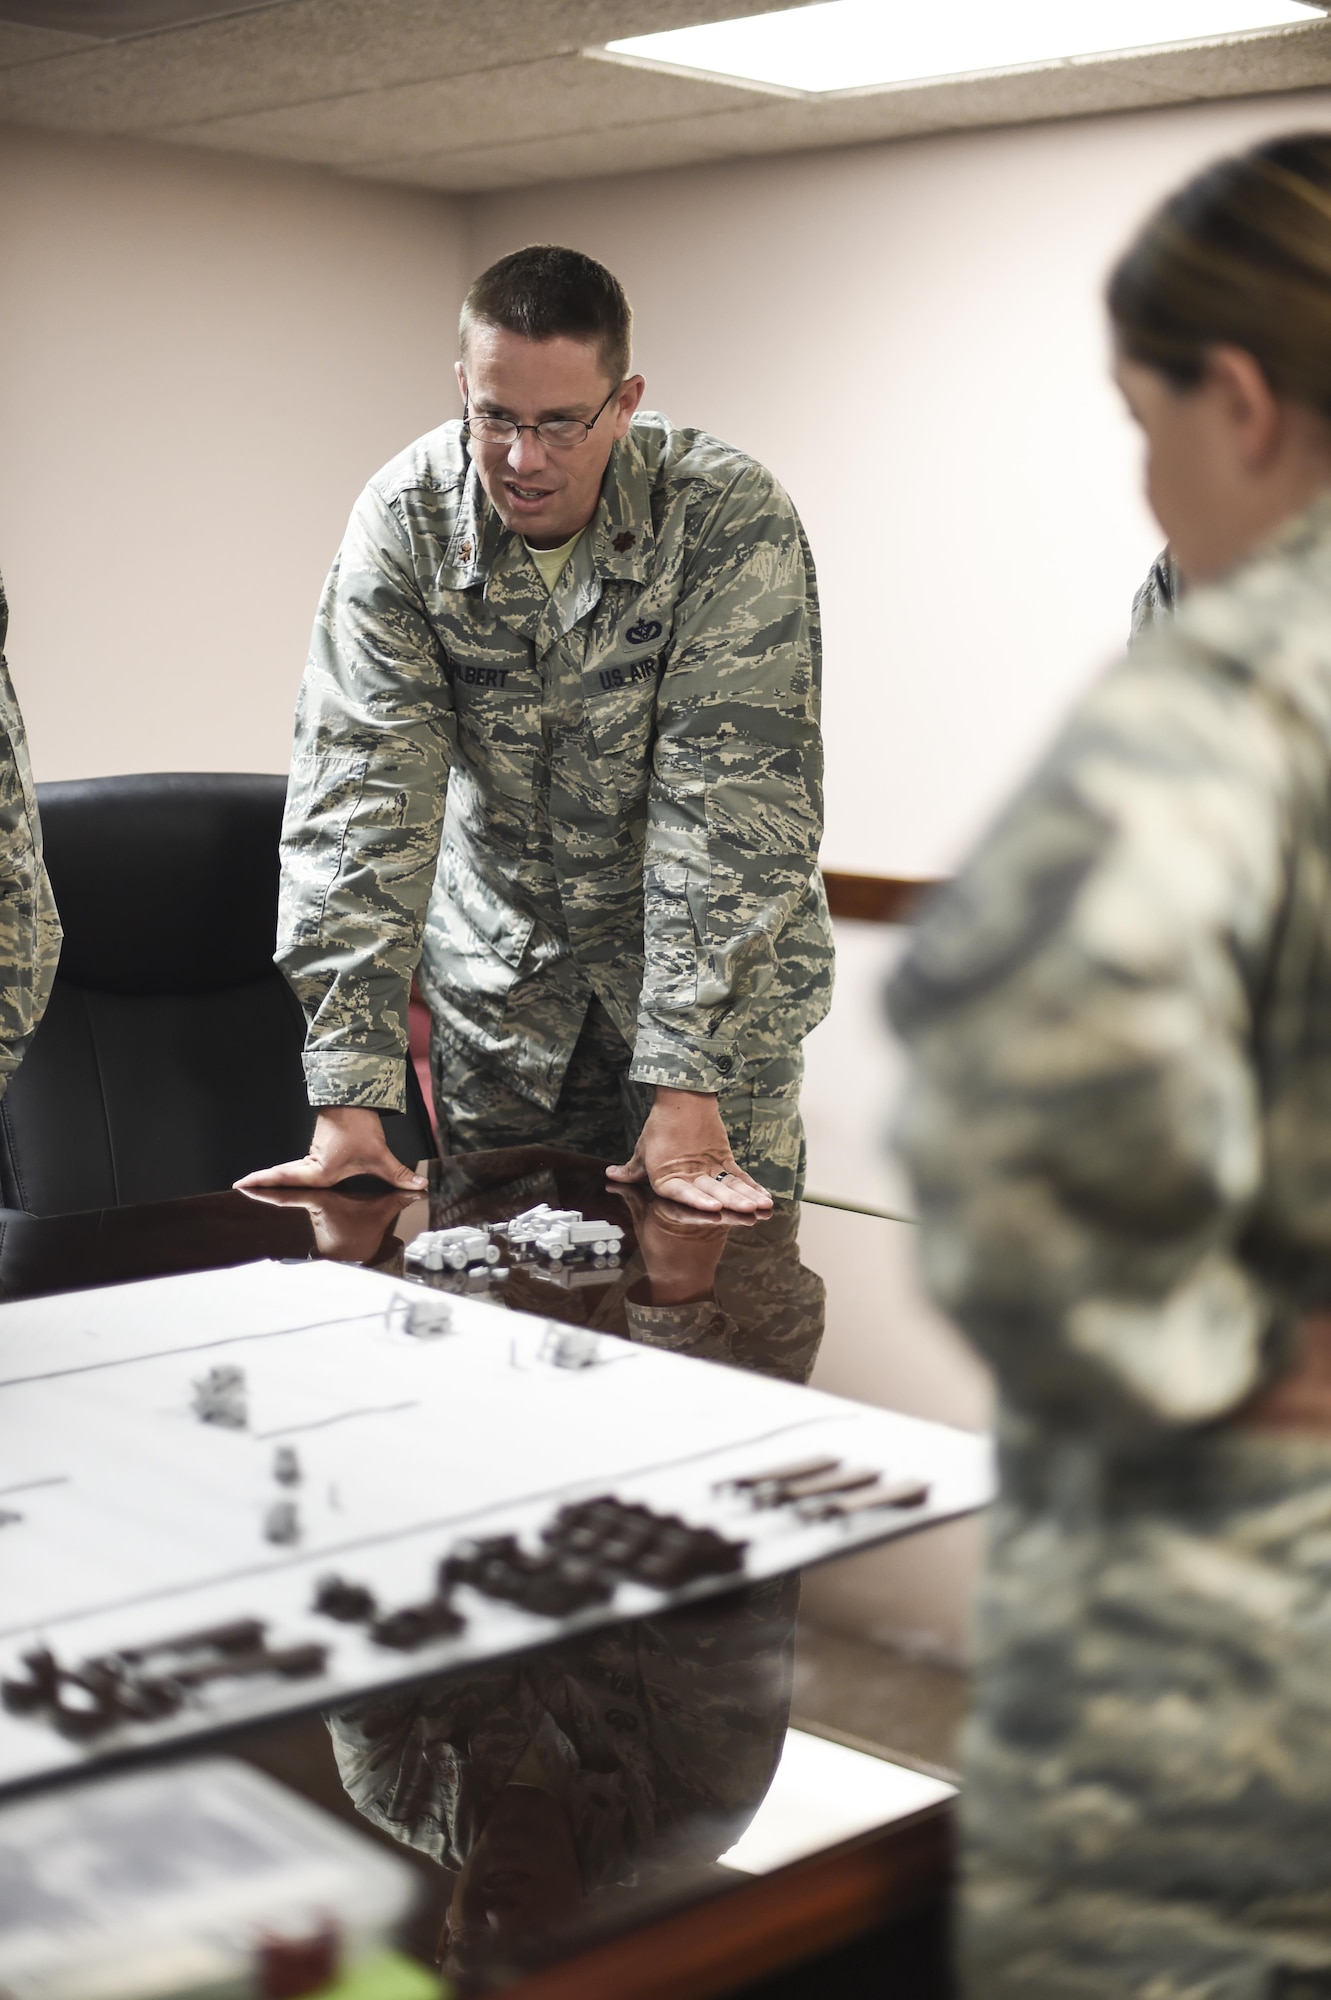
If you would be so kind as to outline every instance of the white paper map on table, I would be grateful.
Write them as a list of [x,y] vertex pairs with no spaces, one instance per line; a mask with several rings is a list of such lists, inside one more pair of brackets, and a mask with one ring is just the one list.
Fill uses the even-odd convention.
[[[433,1296],[354,1266],[258,1264],[0,1306],[0,1678],[39,1646],[68,1666],[234,1619],[263,1620],[269,1647],[325,1646],[325,1670],[297,1679],[217,1680],[169,1718],[119,1722],[90,1741],[67,1740],[41,1716],[0,1711],[0,1787],[30,1781],[145,1742],[176,1740],[546,1642],[563,1633],[785,1571],[982,1507],[993,1489],[989,1443],[976,1435],[846,1402],[810,1389],[462,1298],[450,1298],[452,1332],[423,1340],[403,1330],[401,1301]],[[742,1570],[665,1592],[625,1579],[607,1601],[556,1619],[461,1588],[462,1631],[401,1653],[311,1608],[318,1580],[333,1572],[369,1588],[382,1608],[430,1597],[441,1558],[462,1539],[513,1533],[533,1546],[560,1505],[606,1492],[746,1544]],[[729,1481],[818,1458],[929,1486],[924,1502],[814,1522],[787,1505],[760,1509]],[[200,1419],[198,1387],[218,1368],[243,1371],[243,1428]]]

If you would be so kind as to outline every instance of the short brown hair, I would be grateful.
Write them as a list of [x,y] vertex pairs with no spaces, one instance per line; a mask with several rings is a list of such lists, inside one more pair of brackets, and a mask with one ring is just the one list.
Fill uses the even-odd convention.
[[595,342],[606,374],[617,384],[630,372],[632,311],[622,285],[607,268],[583,253],[559,245],[530,245],[499,260],[472,282],[460,316],[460,338],[464,358],[471,326],[480,323],[498,327],[537,342],[562,337]]
[[1179,190],[1151,217],[1115,268],[1108,285],[1108,306],[1120,349],[1128,359],[1153,368],[1181,387],[1194,386],[1202,377],[1209,348],[1222,344],[1238,346],[1254,356],[1274,391],[1331,416],[1331,134],[1313,132],[1283,137],[1214,164]]

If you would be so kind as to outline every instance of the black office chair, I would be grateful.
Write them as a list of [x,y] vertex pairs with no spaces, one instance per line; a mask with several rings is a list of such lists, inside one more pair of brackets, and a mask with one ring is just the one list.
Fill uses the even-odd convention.
[[[0,1107],[0,1201],[40,1216],[218,1191],[245,1172],[302,1155],[313,1127],[300,1060],[305,1024],[297,1001],[272,962],[278,885],[278,845],[286,779],[244,774],[150,774],[42,784],[37,788],[48,866],[66,937],[48,1011]],[[387,1142],[410,1165],[435,1151],[415,1070],[406,1063],[407,1112],[384,1119]]]

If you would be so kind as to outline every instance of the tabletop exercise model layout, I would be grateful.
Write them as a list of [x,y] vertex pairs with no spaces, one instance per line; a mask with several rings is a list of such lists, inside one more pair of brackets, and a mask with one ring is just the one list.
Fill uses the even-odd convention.
[[142,1745],[202,1736],[233,1723],[314,1707],[798,1568],[983,1506],[993,1490],[989,1443],[979,1436],[844,1401],[806,1388],[338,1264],[262,1264],[0,1305],[0,1789],[30,1783]]

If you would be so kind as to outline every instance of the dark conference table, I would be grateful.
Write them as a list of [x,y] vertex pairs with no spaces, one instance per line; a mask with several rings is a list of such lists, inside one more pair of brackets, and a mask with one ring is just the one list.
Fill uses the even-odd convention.
[[[764,1798],[790,1717],[800,1579],[792,1576],[411,1688],[350,1728],[367,1775],[353,1804],[318,1715],[231,1733],[218,1747],[251,1762],[412,1862],[420,1878],[417,1909],[402,1944],[425,1963],[435,1962],[445,1910],[461,1938],[450,1972],[459,1993],[503,1991],[523,2000],[689,2000],[729,1992],[827,1951],[851,1952],[835,1979],[840,1993],[857,1992],[856,1948],[899,1996],[946,1991],[939,1943],[951,1844],[951,1804],[946,1799],[759,1874],[719,1863]],[[819,1273],[800,1257],[801,1210],[786,1206],[758,1224],[715,1225],[645,1195],[607,1189],[600,1162],[548,1149],[522,1148],[431,1163],[429,1197],[393,1195],[374,1182],[315,1194],[283,1189],[258,1198],[231,1192],[85,1214],[0,1221],[0,1298],[13,1299],[272,1259],[333,1258],[723,1363],[801,1381],[843,1334]],[[555,1720],[583,1766],[564,1803],[573,1827],[584,1892],[533,1925],[520,1896],[505,1910],[505,1842],[494,1807],[534,1716]],[[621,1223],[627,1235],[619,1266],[425,1273],[404,1262],[404,1247],[421,1229],[489,1221],[543,1201]],[[882,1219],[846,1212],[836,1216],[836,1259],[872,1263]],[[467,1783],[441,1807],[430,1742],[466,1750]],[[418,1846],[401,1844],[369,1818],[389,1801],[393,1819],[434,1829]],[[499,1918],[488,1918],[485,1867],[494,1865]],[[856,1735],[823,1716],[814,1729],[834,1740]]]

